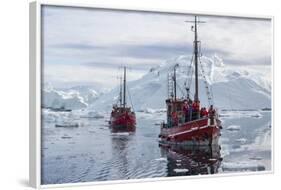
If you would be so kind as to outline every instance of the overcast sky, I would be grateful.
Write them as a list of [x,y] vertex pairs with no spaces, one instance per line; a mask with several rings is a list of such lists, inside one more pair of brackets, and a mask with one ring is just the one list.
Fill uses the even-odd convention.
[[[128,78],[132,80],[136,79],[147,73],[148,69],[166,60],[184,54],[188,55],[192,53],[193,34],[190,29],[191,24],[183,21],[190,20],[194,20],[193,15],[159,13],[94,9],[62,7],[44,6],[42,14],[42,26],[44,82],[49,82],[58,87],[68,86],[80,84],[100,84],[106,87],[112,87],[119,82],[116,77],[120,71],[120,66],[125,65],[129,66],[130,70]],[[256,67],[254,65],[267,65],[271,64],[271,20],[205,16],[200,16],[200,20],[207,22],[199,25],[199,38],[202,42],[202,53],[207,56],[217,54],[223,59],[225,64],[230,64],[240,66]]]

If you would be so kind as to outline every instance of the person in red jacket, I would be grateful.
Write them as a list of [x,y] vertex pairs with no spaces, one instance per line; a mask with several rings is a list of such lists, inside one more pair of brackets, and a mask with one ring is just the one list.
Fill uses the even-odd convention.
[[208,115],[208,111],[205,107],[204,109],[204,116],[207,117]]
[[206,108],[204,106],[202,109],[201,107],[200,113],[200,117],[207,117],[208,116],[208,112]]
[[196,107],[196,109],[199,113],[200,107],[200,101],[196,101],[195,105]]
[[193,119],[198,119],[200,116],[200,101],[194,101],[192,105],[192,109],[194,114],[193,117]]

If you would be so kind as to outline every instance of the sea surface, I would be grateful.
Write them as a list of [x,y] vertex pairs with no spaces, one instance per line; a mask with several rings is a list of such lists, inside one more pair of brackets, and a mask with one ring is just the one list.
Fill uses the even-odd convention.
[[[49,110],[43,110],[42,131],[42,150],[41,169],[42,175],[41,184],[54,184],[84,182],[92,182],[114,180],[139,179],[148,178],[180,176],[197,175],[215,175],[218,173],[235,173],[267,171],[271,170],[271,111],[220,111],[223,128],[221,131],[220,146],[195,149],[180,147],[164,148],[159,146],[158,137],[160,130],[160,124],[165,118],[165,112],[153,112],[149,113],[141,112],[136,112],[137,120],[136,132],[131,134],[127,133],[119,133],[115,134],[111,133],[108,125],[109,113],[103,113],[104,117],[94,118],[82,116],[81,114],[68,112],[53,112]],[[69,127],[55,127],[62,122],[70,124]],[[77,123],[78,127],[71,124]]]

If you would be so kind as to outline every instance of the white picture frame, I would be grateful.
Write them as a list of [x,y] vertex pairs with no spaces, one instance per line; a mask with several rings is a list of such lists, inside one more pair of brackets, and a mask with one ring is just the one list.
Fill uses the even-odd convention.
[[[273,72],[274,66],[273,43],[274,33],[273,35],[274,20],[273,16],[255,15],[243,15],[228,13],[207,13],[198,11],[176,10],[160,10],[155,8],[145,9],[131,7],[101,6],[101,5],[77,3],[62,3],[50,1],[38,1],[34,2],[30,2],[29,16],[30,26],[29,36],[30,52],[30,67],[29,72],[30,80],[30,94],[29,98],[30,106],[30,114],[29,122],[30,120],[29,133],[29,173],[30,185],[35,188],[64,187],[73,186],[105,184],[128,183],[151,181],[174,180],[182,179],[183,180],[197,178],[202,178],[214,177],[206,175],[202,176],[190,176],[170,178],[155,178],[141,179],[123,180],[99,182],[93,182],[73,183],[50,185],[42,185],[41,182],[41,95],[41,78],[42,74],[41,63],[41,32],[41,11],[42,6],[53,6],[76,7],[95,8],[115,10],[120,10],[141,11],[182,14],[198,14],[202,15],[238,17],[247,18],[251,18],[270,19],[272,23],[272,70],[271,68],[272,84],[273,84]],[[274,173],[274,136],[273,134],[271,139],[272,147],[272,154],[271,171],[258,172],[260,174],[270,174]],[[249,173],[244,173],[217,174],[215,177],[225,176],[242,175],[249,175],[254,173]],[[272,85],[271,98],[273,103],[274,98],[273,95],[274,85]],[[272,128],[272,133],[274,134],[273,114],[271,119],[273,127]],[[273,113],[274,111],[274,104],[271,103]]]

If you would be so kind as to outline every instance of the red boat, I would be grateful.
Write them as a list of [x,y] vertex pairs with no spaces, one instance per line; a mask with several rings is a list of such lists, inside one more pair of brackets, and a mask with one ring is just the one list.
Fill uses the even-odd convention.
[[124,67],[124,74],[123,81],[123,85],[121,84],[122,82],[122,78],[121,78],[120,89],[119,100],[119,104],[117,104],[113,105],[113,108],[111,114],[110,121],[109,121],[112,132],[134,132],[136,128],[136,118],[134,110],[133,112],[130,106],[129,108],[126,103],[126,67]]
[[192,63],[194,62],[195,74],[195,88],[194,101],[189,96],[189,86],[184,86],[187,92],[186,97],[178,98],[177,95],[176,68],[180,65],[176,64],[173,69],[173,73],[172,77],[168,77],[168,99],[166,100],[167,112],[167,122],[161,124],[160,140],[160,144],[165,145],[175,144],[198,145],[214,145],[218,144],[218,140],[220,135],[221,123],[218,117],[217,110],[213,106],[211,102],[211,94],[208,87],[206,82],[206,86],[209,103],[209,108],[201,107],[199,99],[198,80],[198,65],[200,62],[199,57],[200,59],[199,46],[200,42],[197,38],[197,24],[200,23],[195,15],[195,21],[190,21],[194,23],[194,26],[192,26],[192,30],[194,33],[194,47]]

